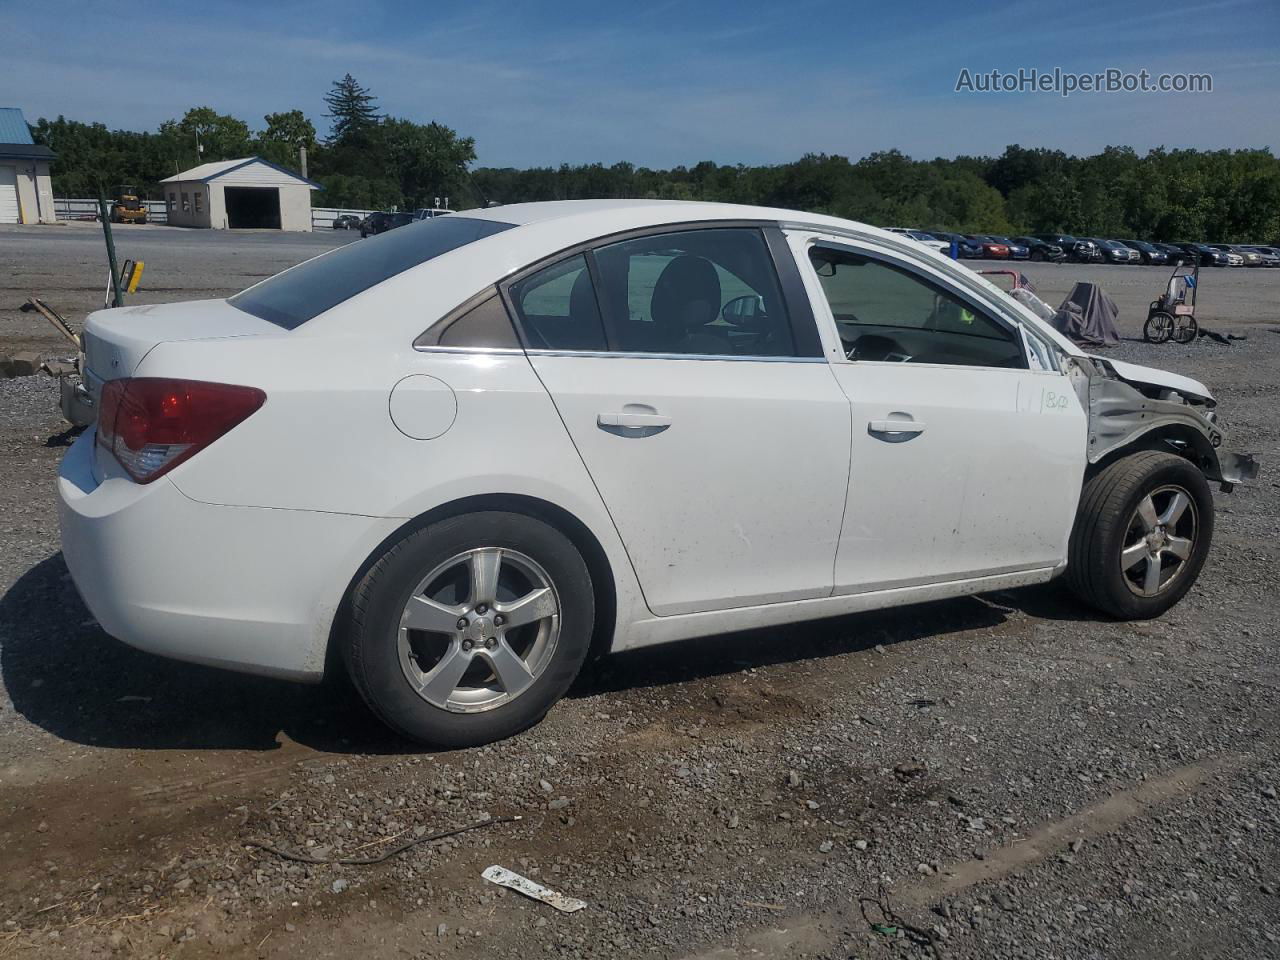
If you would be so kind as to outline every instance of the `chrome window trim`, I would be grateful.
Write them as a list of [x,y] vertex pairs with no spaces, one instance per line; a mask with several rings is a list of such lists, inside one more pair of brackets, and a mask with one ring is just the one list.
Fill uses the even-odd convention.
[[424,345],[413,344],[413,351],[420,353],[438,353],[524,356],[525,352],[521,347],[489,347],[451,346],[434,344]]
[[751,362],[786,363],[829,363],[825,356],[811,357],[736,355],[713,355],[678,353],[627,352],[609,351],[562,350],[542,348],[531,348],[523,352],[531,356],[548,356],[637,359]]

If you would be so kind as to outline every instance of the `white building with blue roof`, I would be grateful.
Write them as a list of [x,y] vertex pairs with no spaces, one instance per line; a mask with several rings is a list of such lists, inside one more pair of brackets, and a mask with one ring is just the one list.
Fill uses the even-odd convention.
[[0,107],[0,224],[52,223],[56,221],[50,175],[50,165],[56,154],[48,147],[35,144],[21,110],[13,107]]

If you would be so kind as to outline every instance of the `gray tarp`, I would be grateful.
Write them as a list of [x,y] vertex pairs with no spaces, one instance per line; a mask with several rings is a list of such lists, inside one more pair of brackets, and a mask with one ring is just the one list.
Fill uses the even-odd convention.
[[1119,343],[1119,336],[1115,321],[1119,312],[1114,302],[1096,283],[1077,282],[1054,316],[1052,323],[1057,330],[1077,343],[1106,346],[1111,346]]

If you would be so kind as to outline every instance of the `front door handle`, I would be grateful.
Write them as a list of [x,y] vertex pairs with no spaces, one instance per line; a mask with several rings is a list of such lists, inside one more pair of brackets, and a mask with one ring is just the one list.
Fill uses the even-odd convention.
[[921,433],[925,430],[925,425],[922,421],[893,419],[895,420],[873,420],[868,422],[868,432],[874,435],[882,435],[881,439],[907,439]]
[[671,418],[655,413],[610,412],[598,414],[597,423],[600,428],[612,433],[623,436],[649,436],[666,430],[671,424]]

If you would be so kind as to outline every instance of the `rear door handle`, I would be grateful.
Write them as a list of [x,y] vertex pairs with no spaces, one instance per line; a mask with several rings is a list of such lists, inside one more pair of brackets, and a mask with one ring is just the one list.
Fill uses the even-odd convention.
[[918,435],[925,430],[925,423],[913,420],[898,420],[873,420],[868,422],[868,431],[873,434],[898,435]]
[[656,414],[623,412],[599,413],[596,422],[601,429],[621,435],[637,435],[622,433],[622,431],[644,431],[644,435],[651,435],[667,429],[672,422],[670,417]]

